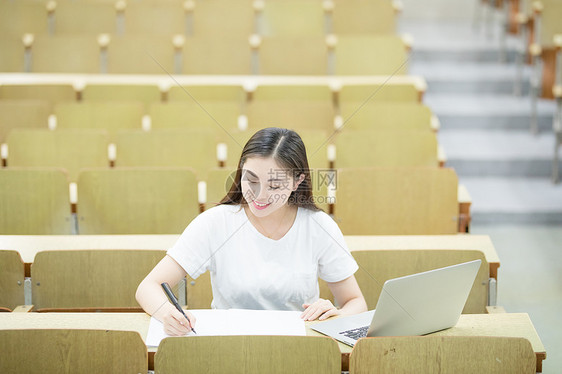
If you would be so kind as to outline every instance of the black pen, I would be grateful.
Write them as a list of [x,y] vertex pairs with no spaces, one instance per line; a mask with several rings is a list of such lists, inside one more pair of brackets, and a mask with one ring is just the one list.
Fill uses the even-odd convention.
[[[165,282],[161,284],[161,285],[168,297],[172,303],[182,314],[188,321],[191,326],[191,323],[189,319],[179,304],[177,299],[168,284],[168,283]],[[192,326],[191,330],[196,334],[196,333]]]

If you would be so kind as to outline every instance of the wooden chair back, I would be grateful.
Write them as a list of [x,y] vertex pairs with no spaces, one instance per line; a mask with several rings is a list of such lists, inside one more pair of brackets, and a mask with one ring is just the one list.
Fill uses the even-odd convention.
[[0,330],[0,348],[3,353],[3,358],[0,362],[0,371],[4,373],[30,373],[39,372],[47,374],[72,373],[146,373],[148,369],[148,355],[146,346],[138,332],[128,331],[64,329],[21,329],[19,330]]
[[427,336],[410,336],[408,337],[381,337],[360,339],[354,347],[350,357],[350,374],[377,373],[406,373],[419,372],[434,373],[438,372],[449,373],[477,373],[481,372],[492,373],[535,373],[535,368],[536,357],[530,343],[527,339],[516,337],[503,337],[451,336],[447,337]]
[[332,133],[334,126],[334,119],[335,113],[331,102],[327,101],[310,101],[306,102],[285,100],[281,101],[267,100],[255,101],[248,105],[248,119],[249,127],[254,130],[266,127],[280,127],[293,129],[298,132],[303,129],[313,129]]
[[0,250],[0,308],[5,308],[12,310],[17,306],[25,304],[24,291],[24,283],[25,277],[24,264],[19,253],[13,250]]
[[[5,84],[0,89],[0,96],[4,102],[4,100],[40,100],[48,103],[52,106],[59,102],[76,100],[76,93],[72,85],[68,84]],[[46,119],[41,122],[46,125]]]
[[403,41],[400,37],[391,35],[376,36],[366,35],[352,35],[347,36],[339,36],[335,49],[335,75],[408,75],[407,50]]
[[51,112],[50,106],[49,102],[41,100],[13,100],[7,99],[0,101],[0,143],[4,143],[8,135],[12,129],[31,128],[42,128],[46,129],[48,126],[48,118]]
[[144,105],[139,102],[98,102],[91,101],[87,102],[60,103],[55,105],[54,112],[57,118],[57,128],[62,129],[103,129],[107,131],[110,141],[114,141],[117,131],[124,129],[141,129],[144,112]]
[[328,74],[328,48],[324,37],[263,37],[258,51],[259,55],[259,69],[253,73],[265,75],[304,75],[323,76]]
[[145,85],[137,84],[133,85],[119,84],[89,84],[83,89],[82,97],[85,102],[95,101],[116,102],[140,102],[147,105],[153,102],[157,102],[161,100],[161,93],[157,85]]
[[78,179],[78,201],[77,206],[78,228],[80,234],[179,234],[199,212],[197,182],[194,171],[188,168],[114,168],[106,170],[85,170],[80,173]]
[[458,179],[454,170],[449,168],[402,167],[398,168],[353,168],[337,170],[337,186],[334,218],[345,235],[426,235],[455,234],[458,230],[459,207],[458,202]]
[[479,270],[462,313],[485,313],[488,300],[489,266],[482,251],[474,250],[363,250],[361,251],[353,251],[352,254],[360,267],[355,276],[366,300],[369,310],[375,309],[383,286],[385,281],[404,276],[480,259],[482,263]]
[[376,98],[374,101],[366,103],[360,102],[345,102],[341,104],[341,116],[345,123],[344,130],[369,130],[382,129],[405,130],[426,130],[431,129],[432,114],[431,109],[427,106],[417,102],[379,102]]
[[23,235],[48,235],[53,234],[68,235],[73,233],[72,227],[71,210],[69,198],[69,183],[67,174],[61,169],[15,168],[0,169],[0,234]]
[[230,189],[234,180],[236,174],[236,170],[231,168],[213,168],[207,173],[206,182],[207,189],[206,198],[207,196],[205,207],[207,209],[211,208],[218,204],[226,195]]
[[374,102],[420,102],[420,93],[414,83],[394,84],[391,82],[383,84],[345,85],[343,86],[338,94],[338,100],[341,106],[343,103],[357,104],[357,108],[362,104],[369,100],[369,103]]
[[135,298],[135,293],[139,284],[165,255],[165,251],[161,250],[54,250],[38,252],[31,267],[32,289],[32,303],[38,311],[142,311]]
[[193,35],[197,37],[199,36],[214,37],[237,37],[247,39],[255,30],[254,9],[252,5],[253,0],[239,1],[218,0],[212,1],[197,2],[193,12]]
[[216,135],[223,135],[225,130],[229,132],[238,128],[238,121],[241,111],[239,103],[232,101],[208,101],[198,100],[196,103],[184,95],[184,101],[177,101],[165,103],[153,103],[149,108],[153,129],[176,128],[190,129],[197,128],[199,129],[204,128],[215,131]]
[[345,129],[335,138],[336,152],[335,166],[339,168],[362,167],[438,167],[438,144],[436,134],[429,129],[419,130],[401,130],[397,129],[383,130],[357,130]]
[[299,372],[306,368],[307,373],[320,373],[324,374],[341,372],[341,353],[335,340],[327,337],[287,336],[225,336],[221,337],[201,336],[196,339],[182,338],[167,338],[162,341],[155,356],[155,373],[224,373],[224,372],[245,374],[262,373],[282,373]]
[[333,14],[333,30],[336,35],[355,34],[387,34],[391,35],[396,33],[396,21],[395,10],[391,1],[372,1],[353,0],[349,1],[339,1],[335,3]]
[[76,182],[80,168],[109,167],[108,152],[108,144],[107,131],[100,129],[61,129],[54,131],[46,129],[17,129],[12,131],[8,137],[7,143],[9,148],[8,166],[25,167],[55,167],[64,168],[68,173],[71,182]]
[[251,48],[247,37],[231,37],[223,36],[221,37],[195,37],[187,39],[183,49],[182,64],[182,74],[235,75],[251,75]]
[[78,34],[68,34],[64,35],[36,35],[31,49],[32,57],[31,72],[36,73],[82,73],[97,74],[101,72],[100,57],[100,47],[97,41],[97,35]]
[[260,34],[264,36],[293,36],[297,37],[312,36],[323,36],[326,34],[325,15],[322,1],[299,1],[291,0],[289,1],[274,1],[266,2],[261,15],[261,21]]
[[[160,34],[138,34],[130,35],[127,31],[125,35],[113,35],[107,49],[107,72],[114,74],[176,74],[174,57],[175,53],[172,34],[158,35]],[[152,23],[145,20],[143,22],[146,26]],[[128,28],[129,24],[125,27]]]
[[116,147],[117,151],[115,166],[122,167],[189,167],[195,170],[199,178],[203,179],[209,170],[217,166],[216,153],[217,142],[214,131],[210,129],[204,128],[200,129],[160,129],[149,131],[138,130],[120,131],[117,135]]

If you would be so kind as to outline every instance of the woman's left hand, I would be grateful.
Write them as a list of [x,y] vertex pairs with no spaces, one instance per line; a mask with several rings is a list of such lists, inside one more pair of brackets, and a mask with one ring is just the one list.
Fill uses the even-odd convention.
[[303,304],[304,311],[300,317],[306,321],[320,320],[324,320],[329,317],[334,316],[339,314],[339,310],[328,300],[323,299],[319,299],[311,304]]

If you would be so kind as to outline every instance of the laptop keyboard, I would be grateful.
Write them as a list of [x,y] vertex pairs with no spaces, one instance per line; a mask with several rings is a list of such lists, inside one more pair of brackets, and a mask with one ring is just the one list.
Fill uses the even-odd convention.
[[365,326],[363,327],[357,328],[341,332],[339,333],[346,336],[352,339],[358,340],[360,338],[366,337],[367,335],[369,326]]

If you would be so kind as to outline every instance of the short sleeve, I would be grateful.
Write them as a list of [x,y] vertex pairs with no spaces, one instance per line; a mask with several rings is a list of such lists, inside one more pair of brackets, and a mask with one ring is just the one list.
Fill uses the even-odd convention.
[[212,262],[210,238],[210,230],[216,214],[211,209],[198,215],[187,227],[174,245],[166,253],[171,257],[194,279],[208,270],[212,268]]
[[344,237],[336,222],[326,214],[321,212],[316,220],[318,224],[318,237],[321,244],[318,263],[318,276],[322,279],[328,282],[338,282],[344,280],[352,275],[358,270],[358,266],[355,260],[352,256],[345,242]]

